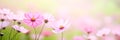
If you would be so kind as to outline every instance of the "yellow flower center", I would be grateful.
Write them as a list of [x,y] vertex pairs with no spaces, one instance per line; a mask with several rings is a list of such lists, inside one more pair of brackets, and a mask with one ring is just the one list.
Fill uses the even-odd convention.
[[33,18],[31,18],[31,21],[34,22],[36,20],[33,16]]
[[60,26],[60,28],[58,29],[63,30],[64,28],[64,26]]

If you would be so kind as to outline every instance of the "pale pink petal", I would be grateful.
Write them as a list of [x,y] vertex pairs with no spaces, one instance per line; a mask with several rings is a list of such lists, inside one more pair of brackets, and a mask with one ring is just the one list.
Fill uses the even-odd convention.
[[30,31],[21,26],[20,29],[21,32],[24,33],[28,33]]
[[32,22],[28,19],[24,19],[24,22],[28,24]]
[[27,13],[26,12],[25,17],[29,19],[33,17],[32,15],[34,14],[30,13],[29,14]]
[[37,19],[42,15],[39,14],[33,14],[33,17]]
[[34,27],[38,26],[38,24],[34,22],[32,25]]
[[76,36],[72,39],[75,40],[86,40],[84,38],[79,36]]

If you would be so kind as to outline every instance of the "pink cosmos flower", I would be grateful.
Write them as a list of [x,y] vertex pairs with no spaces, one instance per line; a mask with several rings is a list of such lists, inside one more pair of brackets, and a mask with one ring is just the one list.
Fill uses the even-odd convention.
[[1,9],[0,10],[0,16],[1,14],[4,18],[9,19],[9,16],[12,16],[10,15],[14,13],[9,9],[3,8]]
[[79,23],[78,24],[80,29],[82,30],[88,34],[93,33],[95,33],[97,28],[100,27],[101,23],[99,20],[97,20],[94,18],[88,16],[84,16],[79,19],[78,20]]
[[100,30],[96,33],[97,36],[102,37],[109,35],[111,31],[109,28],[104,28]]
[[116,39],[112,36],[105,36],[107,37],[103,37],[102,40],[114,40]]
[[29,30],[25,29],[23,26],[13,25],[15,26],[11,26],[16,30],[22,32],[20,33],[25,33],[25,34],[29,33]]
[[7,17],[11,20],[13,20],[22,21],[25,17],[24,16],[24,12],[20,11],[16,11],[18,12],[15,14],[10,14],[11,16]]
[[4,22],[0,22],[0,29],[1,29],[8,26],[10,23],[9,21],[2,21]]
[[12,13],[10,9],[3,8],[1,9],[0,10],[0,14],[6,15],[10,13]]
[[53,24],[52,29],[53,27],[53,32],[56,33],[60,33],[69,28],[70,24],[68,20],[64,20],[63,19],[59,20]]
[[52,35],[52,32],[50,31],[43,31],[42,34],[44,37],[48,37]]
[[45,14],[44,15],[43,14],[44,18],[45,23],[47,20],[47,23],[50,23],[55,21],[55,19],[53,15],[49,14]]
[[76,36],[72,39],[75,40],[86,40],[82,37]]
[[36,14],[28,13],[24,15],[26,16],[25,17],[24,22],[30,26],[35,27],[42,24],[43,20],[43,16],[37,13]]
[[111,30],[111,33],[114,35],[120,35],[120,25],[115,25],[117,26],[113,26]]
[[42,15],[44,16],[44,23],[46,23],[45,27],[46,26],[47,27],[51,27],[53,23],[55,20],[54,16],[50,14],[46,14]]

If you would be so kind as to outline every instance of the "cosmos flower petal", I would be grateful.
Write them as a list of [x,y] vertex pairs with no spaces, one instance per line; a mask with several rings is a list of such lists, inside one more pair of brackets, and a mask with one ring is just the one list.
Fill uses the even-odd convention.
[[22,33],[28,33],[30,31],[26,29],[22,26],[15,25],[13,26],[12,26],[15,30],[20,31]]
[[33,17],[32,15],[34,14],[30,13],[27,13],[26,12],[25,17],[29,19]]
[[[68,30],[68,24],[65,25],[65,22],[67,21],[61,20],[57,20],[59,21],[55,22],[52,28],[53,28],[53,32],[58,33],[60,33],[66,30],[67,28]],[[60,28],[63,27],[62,29]]]
[[0,27],[1,25],[0,29],[1,29],[8,26],[10,23],[9,21],[3,21],[5,22],[0,22]]
[[30,23],[32,22],[28,20],[30,19],[24,19],[24,22],[26,23]]
[[[43,23],[41,23],[43,20],[42,16],[40,14],[32,14],[32,15],[29,13],[28,14],[25,14],[25,16],[26,18],[24,20],[25,23],[28,24],[29,26],[35,27]],[[33,21],[31,21],[33,19]],[[34,19],[33,18],[34,18]],[[30,22],[30,23],[29,23]],[[39,23],[38,23],[39,22]]]

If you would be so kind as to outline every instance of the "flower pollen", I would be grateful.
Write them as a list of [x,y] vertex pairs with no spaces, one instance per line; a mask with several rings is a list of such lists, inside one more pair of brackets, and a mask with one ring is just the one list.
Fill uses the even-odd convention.
[[64,28],[64,26],[60,26],[60,28],[58,29],[63,30]]
[[36,19],[33,17],[31,19],[32,22],[35,22]]

